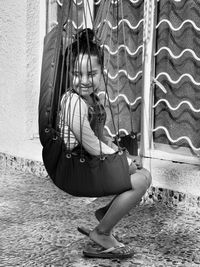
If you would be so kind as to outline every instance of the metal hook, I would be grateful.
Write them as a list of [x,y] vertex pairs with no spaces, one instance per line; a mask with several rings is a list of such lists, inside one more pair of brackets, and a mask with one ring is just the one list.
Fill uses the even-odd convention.
[[153,78],[153,83],[156,84],[166,95],[167,91],[166,88],[155,78]]

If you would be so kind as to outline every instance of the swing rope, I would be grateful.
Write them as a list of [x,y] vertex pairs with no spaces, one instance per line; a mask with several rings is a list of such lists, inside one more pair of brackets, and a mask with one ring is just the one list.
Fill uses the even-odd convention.
[[[52,113],[55,111],[53,107],[55,96],[55,89],[58,72],[58,68],[60,55],[62,40],[63,21],[64,19],[64,10],[66,10],[67,9],[69,13],[71,2],[72,1],[64,1],[64,2],[61,9],[61,14],[60,19],[58,24],[58,28],[56,42],[55,47],[56,47],[54,56],[52,64],[53,65],[55,66],[55,70],[53,69],[52,68],[53,73],[52,84],[48,85],[52,88],[52,96],[50,102],[49,121],[49,126],[52,126],[53,118],[54,114]],[[64,60],[62,63],[62,66],[64,66]],[[61,76],[63,75],[63,71],[61,71]],[[56,121],[57,123],[57,119],[56,117]],[[59,113],[55,114],[58,115],[58,114]],[[57,128],[56,125],[55,128]],[[60,100],[59,98],[58,100]]]

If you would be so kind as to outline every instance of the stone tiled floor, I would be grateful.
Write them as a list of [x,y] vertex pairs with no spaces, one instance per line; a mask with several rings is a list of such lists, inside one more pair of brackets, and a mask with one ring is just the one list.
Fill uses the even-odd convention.
[[176,206],[171,206],[161,202],[150,203],[150,200],[138,206],[128,215],[121,221],[116,230],[117,234],[120,236],[124,243],[128,243],[135,247],[135,256],[128,260],[119,261],[115,260],[89,259],[85,259],[82,255],[82,250],[90,241],[85,237],[78,233],[76,229],[78,225],[86,225],[92,228],[97,223],[93,215],[94,210],[104,204],[109,200],[105,198],[99,199],[92,199],[71,197],[54,186],[52,182],[46,177],[41,178],[33,175],[10,169],[6,169],[2,167],[0,170],[0,267],[25,266],[29,267],[34,266],[48,266],[91,267],[104,266],[123,267],[142,266],[146,267],[155,266],[159,267],[164,266],[182,266],[187,267],[200,266],[200,207],[196,206],[191,206],[187,203],[181,202]]

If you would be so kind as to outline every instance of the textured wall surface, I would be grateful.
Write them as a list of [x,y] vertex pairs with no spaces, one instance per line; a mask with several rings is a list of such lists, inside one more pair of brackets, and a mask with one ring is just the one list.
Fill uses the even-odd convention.
[[38,0],[33,1],[17,0],[1,0],[0,13],[0,63],[0,115],[0,138],[1,150],[13,154],[17,154],[20,149],[20,145],[23,141],[31,138],[37,131],[37,110],[39,91],[40,65],[40,59],[42,52],[40,37],[40,1]]
[[0,78],[0,127],[1,147],[9,149],[13,149],[11,147],[17,144],[24,134],[25,127],[24,126],[25,115],[24,111],[25,107],[25,103],[24,98],[25,94],[26,64],[26,16],[25,1],[1,1],[1,16],[0,21],[1,25],[0,38]]
[[25,93],[26,117],[25,126],[26,124],[26,131],[27,137],[31,137],[35,133],[37,132],[37,110],[39,91],[40,64],[39,59],[42,52],[39,43],[40,39],[39,8],[40,8],[39,4],[39,0],[35,1],[28,0],[27,3],[26,29],[26,87],[27,89]]

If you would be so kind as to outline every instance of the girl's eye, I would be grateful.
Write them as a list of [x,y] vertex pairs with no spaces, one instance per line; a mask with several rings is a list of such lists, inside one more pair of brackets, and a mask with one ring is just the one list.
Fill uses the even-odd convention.
[[89,78],[90,77],[94,77],[95,75],[95,73],[88,73]]

